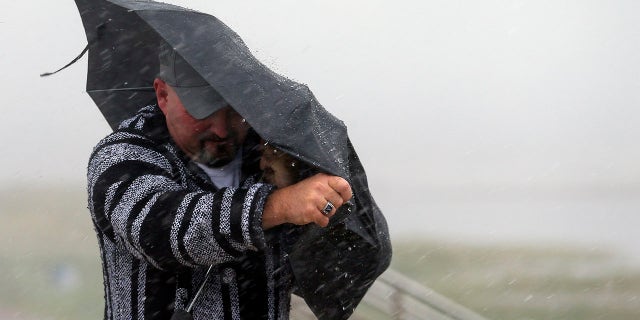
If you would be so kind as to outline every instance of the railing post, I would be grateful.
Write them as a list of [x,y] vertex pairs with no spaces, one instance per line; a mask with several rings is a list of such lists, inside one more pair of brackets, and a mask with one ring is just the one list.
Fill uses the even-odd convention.
[[401,291],[393,285],[393,291],[391,295],[392,319],[395,320],[403,320],[404,318],[405,312],[402,300],[403,300],[403,295]]

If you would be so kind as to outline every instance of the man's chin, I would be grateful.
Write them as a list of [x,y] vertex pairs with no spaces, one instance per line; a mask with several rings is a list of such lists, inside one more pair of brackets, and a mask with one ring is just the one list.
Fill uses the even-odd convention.
[[215,156],[205,153],[201,154],[194,160],[201,163],[209,167],[215,168],[224,166],[228,164],[234,159],[236,154],[233,152],[226,152],[221,154],[219,153]]
[[208,153],[207,150],[201,150],[200,154],[194,160],[200,163],[204,164],[209,167],[215,168],[224,166],[231,162],[235,157],[238,150],[227,145],[226,148],[220,146],[215,150],[210,150]]

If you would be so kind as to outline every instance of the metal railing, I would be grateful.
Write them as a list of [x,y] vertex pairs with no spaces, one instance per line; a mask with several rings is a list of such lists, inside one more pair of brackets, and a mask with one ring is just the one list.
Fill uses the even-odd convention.
[[[379,277],[369,290],[358,308],[351,318],[355,320],[376,318],[381,319],[408,320],[418,319],[449,320],[485,320],[487,319],[465,307],[449,299],[429,288],[425,287],[396,271],[389,269]],[[301,298],[294,296],[292,300],[292,306],[291,319],[316,319]]]

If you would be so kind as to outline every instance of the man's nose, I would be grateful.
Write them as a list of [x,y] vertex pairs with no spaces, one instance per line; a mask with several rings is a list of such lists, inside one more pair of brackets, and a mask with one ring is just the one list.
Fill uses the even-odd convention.
[[227,138],[229,134],[228,123],[228,118],[227,114],[228,112],[227,107],[223,109],[219,110],[207,118],[208,122],[209,122],[208,131],[223,139]]

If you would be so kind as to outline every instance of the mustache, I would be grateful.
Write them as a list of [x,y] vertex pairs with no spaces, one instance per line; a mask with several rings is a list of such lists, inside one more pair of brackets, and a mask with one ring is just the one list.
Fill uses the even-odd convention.
[[225,137],[221,137],[215,133],[208,131],[203,132],[198,135],[198,139],[203,143],[208,141],[220,143],[224,142],[233,141],[234,141],[237,136],[238,136],[238,132],[232,128],[227,128],[227,133]]
[[199,134],[198,139],[202,142],[210,141],[215,142],[225,142],[229,140],[230,140],[231,136],[230,134],[226,136],[228,137],[223,138],[214,133],[204,133],[200,135]]

